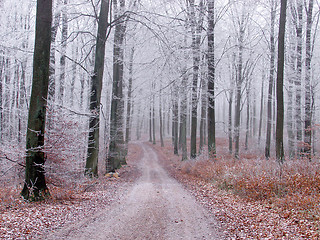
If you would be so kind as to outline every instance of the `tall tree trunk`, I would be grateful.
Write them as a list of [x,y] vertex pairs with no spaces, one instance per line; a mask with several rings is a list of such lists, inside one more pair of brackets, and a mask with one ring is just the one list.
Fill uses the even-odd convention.
[[208,28],[207,32],[208,36],[208,78],[208,107],[207,111],[208,117],[208,152],[212,158],[216,155],[215,131],[215,94],[214,90],[215,84],[215,68],[214,35],[214,24],[215,26],[214,19],[214,0],[208,0]]
[[301,106],[301,98],[302,90],[301,86],[302,74],[302,23],[303,5],[302,0],[298,0],[297,13],[298,15],[296,20],[297,22],[296,26],[297,44],[297,69],[295,81],[296,89],[296,108],[295,110],[296,128],[297,134],[296,132],[298,152],[301,152],[302,130]]
[[136,133],[136,139],[139,140],[140,140],[140,122],[143,122],[140,120],[141,108],[141,104],[140,101],[137,105],[138,107],[137,118]]
[[80,79],[80,109],[83,109],[84,107],[84,97],[85,81],[85,75],[83,74],[81,74]]
[[162,108],[162,86],[160,85],[159,103],[159,113],[160,125],[159,129],[160,133],[159,132],[160,136],[160,139],[161,147],[164,147],[163,134],[163,123]]
[[201,153],[203,149],[205,140],[204,137],[206,129],[205,128],[206,117],[207,99],[207,85],[205,80],[204,77],[201,77],[202,86],[201,95],[201,109],[200,126],[200,140],[199,149],[199,153]]
[[74,62],[73,61],[72,68],[72,77],[71,81],[70,98],[70,106],[73,107],[74,105],[74,94],[75,84],[77,76],[77,63],[76,63],[78,56],[78,46],[74,46],[73,49],[72,53]]
[[152,142],[152,110],[151,103],[150,103],[149,118],[149,142]]
[[262,130],[263,114],[264,97],[264,73],[262,77],[261,88],[261,94],[260,111],[260,115],[259,126],[258,143],[260,145]]
[[233,54],[231,64],[229,64],[229,72],[231,73],[230,84],[229,94],[228,105],[228,131],[229,149],[229,153],[232,154],[233,150],[233,137],[232,118],[233,99],[234,92],[235,76],[235,68],[236,68],[235,64],[236,60],[236,56],[234,52]]
[[312,56],[311,43],[312,18],[313,14],[312,15],[313,9],[313,0],[309,0],[309,4],[307,10],[306,43],[306,55],[305,68],[306,66],[305,75],[305,129],[305,135],[304,144],[305,148],[304,150],[310,160],[311,158],[311,145],[312,135],[311,137],[312,130],[311,126],[312,118],[312,111],[311,90],[311,60]]
[[95,56],[94,71],[91,80],[90,108],[91,114],[89,121],[88,149],[85,170],[85,174],[91,177],[98,175],[98,166],[99,144],[100,106],[102,85],[104,66],[105,47],[106,39],[106,35],[107,29],[109,25],[108,21],[109,11],[109,0],[102,0],[101,3],[99,19],[98,30],[97,35]]
[[43,151],[45,127],[47,97],[48,95],[49,69],[51,34],[52,10],[52,0],[37,0],[36,27],[35,45],[33,61],[33,80],[28,119],[28,127],[26,139],[26,162],[24,186],[21,193],[24,199],[34,201],[41,200],[50,194],[46,185],[44,165],[45,161],[45,155]]
[[242,92],[243,74],[243,47],[244,49],[243,43],[244,45],[245,24],[244,22],[245,18],[244,13],[243,13],[239,28],[238,51],[237,71],[236,82],[236,95],[235,116],[234,129],[235,137],[234,135],[235,143],[235,150],[234,155],[237,160],[239,158],[239,154],[240,132],[240,127],[241,105],[241,96]]
[[197,127],[197,114],[198,98],[197,94],[198,82],[199,73],[200,57],[200,45],[202,28],[203,14],[203,1],[201,0],[199,6],[200,10],[198,23],[196,19],[195,9],[195,5],[194,0],[189,0],[190,6],[190,11],[189,15],[191,27],[192,39],[192,43],[193,67],[192,93],[192,101],[191,130],[191,138],[190,157],[195,159],[197,153],[196,149]]
[[182,99],[181,97],[181,107],[180,105],[181,111],[180,113],[181,129],[180,137],[181,141],[181,147],[182,161],[187,160],[187,100],[188,96],[187,95],[187,91],[188,79],[187,70],[186,66],[184,66],[181,86],[182,84],[181,92]]
[[[153,93],[152,105],[153,103],[152,110],[152,123],[153,127],[152,131],[153,129],[152,133],[153,139],[153,144],[156,144],[155,133],[155,128],[156,130],[155,123],[155,96]],[[155,92],[155,85],[153,82],[153,89]]]
[[10,120],[11,123],[10,128],[10,139],[12,139],[16,140],[15,138],[15,134],[17,131],[16,123],[17,123],[16,119],[17,111],[19,108],[19,102],[18,104],[19,98],[19,80],[20,64],[18,64],[17,60],[15,60],[14,73],[13,81],[13,85],[11,101]]
[[286,10],[287,0],[281,0],[280,19],[279,27],[278,44],[278,56],[277,79],[277,112],[276,135],[276,157],[281,164],[284,160],[283,136],[284,115],[284,111],[283,90],[283,83],[284,61],[285,39]]
[[9,138],[9,133],[10,125],[9,112],[10,98],[10,94],[11,76],[11,70],[10,72],[11,66],[11,61],[9,57],[6,58],[5,69],[5,75],[4,94],[4,101],[3,122],[3,126],[4,134],[7,139]]
[[295,73],[295,48],[294,33],[294,29],[290,30],[290,35],[289,39],[290,39],[289,45],[288,68],[289,68],[288,73],[288,92],[287,90],[288,95],[287,116],[287,121],[288,143],[288,154],[291,159],[294,158],[295,154],[295,149],[294,145],[295,141],[295,135],[293,127],[294,126],[293,111],[294,96],[293,95],[294,81],[293,81]]
[[173,128],[173,138],[174,154],[177,155],[178,155],[178,147],[179,149],[178,142],[179,122],[178,119],[179,119],[178,110],[179,112],[178,103],[178,86],[174,85],[173,88],[174,88],[173,101],[173,122],[172,120]]
[[232,88],[229,92],[228,110],[228,132],[229,148],[229,153],[232,154],[233,150],[233,141],[232,137],[233,133],[232,132],[232,111],[233,95],[233,90]]
[[[246,91],[247,99],[247,107],[246,111],[247,109],[246,116],[246,128],[245,145],[245,150],[248,150],[249,135],[250,123],[249,125],[250,121],[250,91],[251,86],[250,86],[251,84],[250,83],[247,87]],[[249,82],[249,79],[248,80]]]
[[67,46],[68,28],[68,19],[66,7],[67,7],[67,0],[64,0],[64,5],[62,11],[62,28],[61,47],[60,67],[60,72],[59,93],[58,97],[60,106],[61,105],[63,105],[64,99],[65,78],[66,68],[66,50]]
[[130,139],[130,127],[131,115],[132,97],[132,91],[133,73],[133,64],[134,52],[135,50],[133,46],[131,49],[129,64],[129,73],[128,86],[127,105],[126,124],[126,129],[125,140],[127,145]]
[[[3,98],[3,75],[5,63],[5,61],[4,57],[1,57],[0,62],[0,140],[2,140],[3,130]],[[3,54],[3,51],[1,51],[1,54]]]
[[275,23],[276,9],[277,5],[275,1],[276,0],[272,0],[271,3],[271,20],[270,41],[270,62],[269,83],[268,96],[267,115],[268,113],[267,120],[267,131],[266,138],[265,155],[266,159],[269,159],[270,155],[271,134],[272,118],[272,103],[273,89],[274,79],[275,59],[275,40],[274,33]]
[[[113,172],[121,167],[121,165],[126,164],[125,153],[123,127],[124,104],[123,97],[123,62],[124,58],[123,49],[126,27],[126,23],[122,21],[115,26],[114,39],[113,66],[113,76],[112,99],[111,106],[110,129],[110,141],[106,167],[106,172]],[[113,1],[113,6],[115,13],[115,19],[118,19],[124,12],[125,0],[120,0],[120,9],[116,0]]]
[[256,103],[257,103],[256,94],[256,89],[254,89],[253,94],[253,104],[252,109],[253,107],[252,111],[253,109],[252,114],[252,136],[255,137],[256,135],[256,118],[257,120],[256,112],[257,114],[256,106],[257,108]]
[[49,130],[52,129],[53,121],[53,116],[55,97],[56,93],[55,92],[56,85],[55,78],[55,67],[56,61],[55,57],[56,47],[56,38],[60,22],[61,14],[60,6],[61,4],[61,0],[57,0],[56,3],[56,12],[54,16],[54,19],[53,24],[51,28],[51,48],[50,55],[49,76],[49,85],[48,94],[49,112],[52,113],[48,115],[48,124],[47,126]]
[[25,107],[26,91],[25,87],[26,79],[26,73],[27,59],[21,63],[21,76],[19,92],[19,108],[18,106],[19,111],[18,130],[18,142],[20,143],[22,140],[22,135],[23,127],[25,124],[25,120],[23,116],[22,112]]

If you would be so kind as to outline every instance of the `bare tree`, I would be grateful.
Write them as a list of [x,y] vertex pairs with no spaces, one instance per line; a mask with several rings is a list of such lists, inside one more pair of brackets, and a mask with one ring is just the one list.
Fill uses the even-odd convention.
[[277,111],[276,134],[276,157],[281,164],[284,160],[283,136],[284,115],[284,111],[283,88],[283,83],[284,65],[284,61],[285,39],[285,34],[286,16],[287,0],[281,0],[280,17],[279,29],[278,40],[278,55],[277,78]]
[[311,157],[311,139],[312,139],[311,135],[312,131],[311,127],[312,119],[312,103],[311,98],[312,100],[311,87],[311,70],[312,48],[311,37],[313,10],[313,6],[314,2],[313,0],[309,0],[309,2],[308,6],[306,6],[307,17],[306,34],[306,53],[305,68],[306,66],[305,73],[305,127],[305,137],[304,141],[305,145],[305,149],[304,150],[310,159]]
[[274,37],[275,22],[277,3],[277,1],[273,0],[271,0],[271,15],[270,36],[270,62],[269,77],[268,92],[268,96],[267,115],[268,113],[267,120],[267,133],[266,138],[265,155],[266,159],[269,159],[270,155],[271,134],[272,114],[272,100],[273,90],[274,80],[275,60],[275,35]]
[[106,167],[106,172],[114,172],[115,170],[120,168],[122,164],[126,164],[125,156],[124,137],[123,129],[124,119],[124,110],[123,87],[123,75],[124,71],[123,67],[124,55],[124,43],[126,28],[126,18],[124,14],[125,0],[119,0],[119,7],[118,5],[118,1],[114,0],[113,2],[114,18],[117,20],[114,33],[113,63],[113,74],[112,97],[111,105],[110,126],[110,142],[108,152]]
[[48,92],[49,74],[50,47],[51,39],[52,7],[52,0],[37,0],[36,26],[35,47],[33,61],[33,75],[32,90],[29,109],[28,122],[28,127],[26,139],[26,155],[25,180],[21,195],[27,200],[36,201],[44,198],[50,194],[46,184],[44,167],[45,159],[45,155],[43,151],[45,129],[46,109]]
[[207,32],[208,36],[208,88],[208,107],[207,111],[208,117],[208,150],[209,154],[213,157],[216,153],[215,132],[215,94],[214,90],[215,86],[215,66],[214,43],[214,24],[215,26],[214,19],[214,0],[208,0],[208,28]]
[[85,174],[91,177],[98,175],[98,166],[99,144],[100,108],[101,95],[104,66],[105,47],[107,30],[109,25],[108,21],[110,0],[102,0],[101,2],[97,36],[96,41],[95,61],[94,70],[91,80],[90,110],[91,114],[89,122],[89,128],[90,130],[88,140],[88,148],[85,171]]

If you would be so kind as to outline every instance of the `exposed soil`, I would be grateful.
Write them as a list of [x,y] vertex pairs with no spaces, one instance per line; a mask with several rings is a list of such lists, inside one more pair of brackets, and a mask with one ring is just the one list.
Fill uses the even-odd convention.
[[115,201],[94,215],[62,228],[51,235],[45,237],[45,239],[224,239],[223,233],[219,232],[219,227],[217,222],[202,206],[198,204],[193,196],[183,188],[183,186],[170,176],[159,163],[159,158],[157,153],[148,144],[142,143],[137,143],[143,151],[139,162],[137,162],[137,166],[141,173],[141,177],[130,186],[129,186],[120,193],[119,201]]

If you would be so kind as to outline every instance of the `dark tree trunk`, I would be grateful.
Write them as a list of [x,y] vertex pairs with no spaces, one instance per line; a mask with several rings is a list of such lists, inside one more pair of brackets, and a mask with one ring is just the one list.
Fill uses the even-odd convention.
[[4,135],[8,140],[9,136],[10,122],[9,116],[10,94],[11,76],[11,61],[9,57],[6,58],[5,69],[5,83],[3,87],[4,87],[4,104],[3,109],[4,107],[3,116],[3,131]]
[[233,136],[232,131],[232,110],[233,96],[233,92],[231,89],[230,93],[230,97],[228,103],[228,132],[229,148],[229,153],[232,154],[233,150],[233,139],[232,134]]
[[281,0],[280,19],[279,27],[278,44],[278,56],[277,79],[277,112],[276,135],[276,157],[281,164],[284,160],[283,136],[284,115],[284,111],[283,90],[283,84],[284,62],[285,39],[286,8],[287,0]]
[[89,120],[89,126],[88,149],[85,170],[85,174],[91,177],[98,175],[98,166],[99,144],[99,136],[100,114],[100,106],[102,85],[104,66],[105,47],[106,39],[106,35],[107,29],[109,25],[108,21],[109,11],[109,0],[102,0],[101,4],[99,20],[97,37],[96,44],[96,50],[94,70],[93,74],[91,78],[91,83],[90,106],[91,116]]
[[237,71],[236,82],[236,98],[235,113],[234,132],[235,150],[234,155],[237,160],[239,158],[239,154],[240,132],[240,127],[241,105],[241,96],[242,92],[243,74],[243,49],[245,29],[244,28],[245,26],[244,21],[245,17],[243,14],[240,24],[239,28],[238,51]]
[[175,85],[174,87],[173,102],[173,122],[172,120],[173,126],[173,138],[174,154],[177,155],[178,155],[178,141],[179,123],[179,118],[178,111],[179,113],[178,102],[178,86]]
[[181,141],[181,145],[182,161],[187,160],[187,98],[188,98],[187,93],[187,89],[188,79],[186,66],[183,71],[182,81],[181,86],[182,84],[181,92],[182,90],[181,97],[182,95],[181,102],[181,114],[180,112],[181,118],[180,117],[181,124],[181,133],[180,137]]
[[306,53],[305,68],[306,66],[305,75],[305,126],[304,150],[306,155],[311,159],[311,145],[312,135],[311,137],[312,130],[311,126],[312,118],[312,111],[311,90],[311,60],[312,56],[311,43],[311,36],[313,9],[313,0],[309,0],[309,4],[307,10],[306,43]]
[[272,101],[273,91],[274,79],[275,59],[275,39],[274,35],[275,21],[276,9],[277,3],[276,5],[275,0],[271,0],[271,21],[270,42],[270,64],[269,81],[268,98],[267,115],[268,113],[267,120],[267,131],[266,138],[265,155],[266,159],[269,159],[270,155],[271,134],[272,118]]
[[264,73],[262,77],[261,88],[261,94],[260,111],[260,115],[259,126],[258,143],[260,145],[262,130],[263,114],[264,97]]
[[36,26],[35,47],[33,61],[33,76],[32,89],[29,109],[28,122],[28,127],[26,139],[26,162],[24,186],[21,195],[27,200],[34,201],[41,200],[50,194],[46,185],[44,165],[45,161],[45,155],[43,151],[46,113],[47,98],[48,94],[49,72],[50,49],[51,37],[52,7],[52,0],[37,0]]
[[189,15],[191,27],[192,39],[192,43],[193,67],[192,93],[192,102],[191,107],[192,105],[191,118],[191,138],[190,157],[195,159],[197,152],[196,142],[197,134],[197,114],[198,98],[197,94],[198,84],[199,71],[200,59],[200,45],[202,28],[203,16],[203,1],[200,1],[199,7],[200,9],[199,18],[197,22],[195,11],[195,5],[194,0],[189,0],[190,6],[190,11]]
[[200,139],[199,148],[199,152],[200,154],[203,150],[203,149],[205,142],[205,133],[206,131],[205,126],[206,118],[207,100],[207,85],[205,80],[204,77],[202,77],[201,82],[202,82],[201,99],[201,110],[200,129]]
[[[3,73],[4,69],[5,61],[4,57],[1,57],[0,68],[0,140],[2,140],[3,130],[3,106],[2,108],[3,100]],[[2,54],[3,54],[2,50],[1,53]]]
[[160,127],[159,132],[160,130],[159,136],[160,134],[160,139],[161,147],[164,147],[163,134],[163,123],[162,108],[162,92],[161,90],[162,86],[160,85],[159,103],[159,114],[160,124],[159,129]]
[[216,154],[215,131],[215,95],[214,91],[215,83],[215,65],[214,42],[214,0],[208,0],[208,28],[207,32],[208,36],[208,97],[208,107],[207,111],[208,117],[208,152],[212,158]]
[[[152,132],[153,142],[154,146],[156,144],[155,133],[156,126],[155,125],[155,96],[153,93],[152,105],[153,103],[152,110],[152,123],[153,127]],[[153,83],[153,90],[155,90],[155,86]]]
[[[56,63],[55,59],[56,43],[55,45],[56,40],[56,36],[58,31],[59,23],[60,25],[61,12],[60,8],[61,0],[57,0],[56,7],[57,11],[54,16],[54,20],[53,24],[51,28],[51,44],[50,59],[49,74],[50,72],[49,80],[48,99],[49,100],[51,105],[53,104],[55,96],[55,63]],[[49,119],[48,126],[50,129],[51,127],[51,122],[50,124],[51,119]],[[53,106],[51,106],[49,110],[53,110]]]
[[67,0],[64,0],[64,5],[62,11],[62,28],[61,47],[60,67],[60,76],[59,81],[60,79],[59,86],[59,93],[58,98],[60,106],[61,105],[63,105],[64,99],[65,83],[66,63],[66,50],[67,46],[68,28],[68,18],[66,8],[67,4]]
[[[246,111],[247,109],[246,116],[246,128],[245,145],[245,150],[248,150],[249,134],[249,128],[250,124],[249,126],[250,120],[250,90],[251,86],[250,86],[251,84],[250,83],[248,87],[247,85],[246,93],[247,97],[247,107]],[[249,79],[248,80],[249,82]]]
[[75,84],[77,76],[77,66],[76,62],[78,57],[78,48],[76,45],[73,49],[73,59],[74,61],[72,65],[72,78],[71,82],[70,97],[70,106],[73,107],[74,105],[74,96]]
[[256,105],[257,101],[256,96],[256,89],[254,89],[253,94],[253,99],[252,114],[252,136],[255,137],[256,135],[256,118],[257,120],[256,111],[257,113],[256,109]]
[[296,25],[297,47],[297,54],[296,52],[297,62],[296,64],[297,68],[295,81],[296,89],[296,100],[295,105],[296,103],[295,116],[296,124],[297,150],[300,154],[302,149],[301,147],[302,137],[302,128],[301,107],[301,101],[302,95],[301,97],[302,91],[301,85],[302,77],[302,30],[303,18],[302,20],[303,7],[302,0],[300,0],[299,2],[298,0],[297,12]]
[[[124,145],[123,122],[124,111],[123,90],[123,70],[124,50],[123,52],[125,34],[126,28],[126,21],[117,23],[115,27],[114,38],[113,66],[113,75],[112,98],[111,106],[110,127],[110,142],[108,154],[107,158],[106,171],[109,172],[115,172],[115,170],[120,168],[122,165],[126,164],[126,153]],[[118,19],[121,15],[119,14],[124,12],[125,0],[119,0],[120,8],[118,8],[117,0],[114,0],[113,3],[115,14],[115,19]]]
[[149,118],[149,142],[152,142],[152,110],[151,105],[150,103]]
[[288,60],[288,69],[289,67],[288,76],[288,92],[287,90],[288,95],[287,116],[287,121],[288,143],[288,150],[289,150],[288,154],[291,159],[293,159],[295,155],[295,149],[294,145],[295,141],[295,135],[293,127],[294,125],[293,112],[294,96],[293,91],[294,81],[293,81],[295,73],[295,52],[294,29],[290,30],[290,38],[289,36],[290,41],[289,46],[290,46]]
[[132,91],[133,73],[133,64],[134,50],[135,52],[134,47],[132,47],[130,55],[129,68],[129,73],[128,86],[127,105],[126,124],[126,130],[125,139],[127,145],[130,139],[130,127],[131,115],[132,97]]

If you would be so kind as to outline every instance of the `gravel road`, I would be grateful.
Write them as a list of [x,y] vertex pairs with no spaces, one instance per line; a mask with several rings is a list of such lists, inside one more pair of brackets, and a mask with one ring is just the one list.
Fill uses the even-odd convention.
[[79,222],[65,228],[48,237],[47,239],[115,239],[119,240],[142,239],[225,239],[217,230],[217,224],[215,220],[209,216],[206,210],[197,203],[192,195],[187,192],[175,179],[171,178],[161,166],[156,152],[147,144],[139,143],[144,152],[138,167],[142,170],[142,175],[138,180],[131,188],[125,191],[120,201],[110,206],[107,206],[106,209],[88,219],[79,220]]

